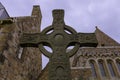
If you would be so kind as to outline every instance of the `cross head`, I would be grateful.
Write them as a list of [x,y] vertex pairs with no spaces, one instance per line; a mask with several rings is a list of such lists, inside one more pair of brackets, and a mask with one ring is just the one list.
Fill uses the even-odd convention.
[[[34,33],[32,34],[28,33],[24,33],[21,38],[20,41],[20,45],[23,47],[38,47],[43,54],[49,58],[49,68],[48,72],[49,72],[48,78],[50,78],[47,80],[71,80],[71,75],[69,59],[72,56],[78,51],[79,47],[96,47],[97,45],[97,41],[96,37],[94,33],[78,33],[71,27],[65,24],[64,19],[64,10],[60,9],[56,10],[53,10],[53,22],[51,26],[49,26],[42,31],[43,32],[38,33]],[[52,50],[52,52],[47,51],[44,47],[45,46],[49,46]],[[74,46],[73,50],[67,51],[67,48],[70,46]]]

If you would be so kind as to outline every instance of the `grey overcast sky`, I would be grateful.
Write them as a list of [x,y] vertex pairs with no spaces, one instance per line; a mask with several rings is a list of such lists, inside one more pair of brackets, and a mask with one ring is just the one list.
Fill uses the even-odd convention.
[[120,43],[120,8],[120,0],[0,0],[3,5],[4,5],[10,16],[26,16],[31,15],[31,13],[33,5],[40,5],[40,6],[42,13],[43,18],[42,19],[42,24],[41,28],[43,29],[44,28],[52,23],[52,10],[55,9],[64,9],[65,11],[65,21],[67,25],[69,25],[74,28],[79,32],[94,32],[96,26],[111,37]]
[[31,13],[33,5],[40,5],[40,6],[42,13],[42,25],[41,27],[42,29],[49,25],[51,25],[52,21],[52,10],[55,9],[64,9],[65,11],[65,20],[66,24],[71,26],[72,27],[78,32],[94,32],[95,30],[95,26],[98,26],[98,28],[114,39],[118,42],[120,43],[120,0],[0,0],[1,2],[5,7],[7,11],[11,17],[16,16],[26,16],[31,15]]

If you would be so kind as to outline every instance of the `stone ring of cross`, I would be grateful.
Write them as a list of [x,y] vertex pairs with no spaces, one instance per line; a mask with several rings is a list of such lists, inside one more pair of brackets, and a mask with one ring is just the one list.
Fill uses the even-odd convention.
[[[52,50],[53,52],[51,53],[56,53],[60,54],[61,52],[64,53],[68,54],[69,57],[73,56],[79,48],[79,44],[76,42],[78,42],[75,36],[77,33],[74,29],[66,25],[60,25],[60,28],[59,25],[53,25],[51,26],[50,26],[44,29],[41,33],[41,35],[45,36],[44,37],[43,42],[39,44],[39,48],[45,56],[49,57],[53,56],[52,55],[49,51],[44,48],[44,46],[49,46]],[[67,51],[67,49],[70,45],[71,47],[71,45],[75,47],[69,51]],[[61,27],[62,26],[64,27]],[[64,52],[65,51],[67,52]]]
[[[97,45],[97,40],[95,34],[96,33],[77,33],[74,29],[69,26],[66,25],[64,21],[64,10],[53,10],[53,21],[52,25],[44,29],[42,32],[38,33],[23,33],[23,35],[21,37],[20,42],[20,46],[25,47],[39,47],[40,51],[42,51],[42,53],[46,56],[50,58],[53,54],[55,54],[54,56],[58,56],[60,57],[64,55],[65,54],[69,55],[67,56],[69,57],[73,56],[77,51],[79,49],[79,45],[81,48],[82,46],[87,47],[96,47]],[[53,51],[52,54],[43,47],[45,46],[49,46],[52,50]],[[67,51],[67,48],[70,46],[74,46],[74,48],[69,51]]]

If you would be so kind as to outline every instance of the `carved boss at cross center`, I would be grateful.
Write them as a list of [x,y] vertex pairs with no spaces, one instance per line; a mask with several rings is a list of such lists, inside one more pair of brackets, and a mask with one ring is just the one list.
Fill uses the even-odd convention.
[[[40,33],[36,33],[32,34],[28,33],[24,33],[22,37],[21,36],[20,45],[23,47],[39,47],[40,51],[46,56],[49,58],[49,76],[48,74],[49,79],[47,80],[71,80],[71,74],[70,69],[69,58],[75,54],[79,48],[80,46],[84,46],[95,47],[97,46],[97,41],[94,33],[77,33],[74,29],[69,26],[65,25],[64,18],[64,10],[53,10],[53,22],[51,26],[49,26],[46,28]],[[52,51],[53,51],[52,54],[44,48],[44,46],[48,46],[51,47]],[[74,48],[71,51],[67,52],[67,48],[70,46],[73,46],[74,44]]]

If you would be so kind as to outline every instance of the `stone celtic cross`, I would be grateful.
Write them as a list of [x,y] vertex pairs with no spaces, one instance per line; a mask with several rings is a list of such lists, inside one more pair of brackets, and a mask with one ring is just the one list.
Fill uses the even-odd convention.
[[[93,47],[97,46],[97,41],[94,33],[77,33],[74,29],[69,26],[65,25],[64,18],[64,10],[60,10],[62,9],[58,10],[53,10],[53,21],[52,25],[46,28],[40,33],[36,33],[32,34],[28,33],[24,33],[20,40],[20,45],[23,47],[39,47],[40,51],[46,56],[49,58],[49,62],[48,77],[49,79],[47,80],[71,80],[71,75],[69,59],[72,56],[78,51],[79,47],[86,46]],[[51,53],[44,48],[44,46],[50,46],[53,52]],[[74,47],[71,51],[67,51],[67,47],[71,46],[74,45]]]

